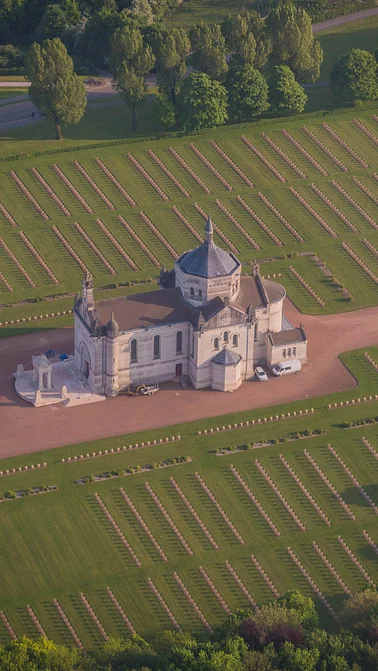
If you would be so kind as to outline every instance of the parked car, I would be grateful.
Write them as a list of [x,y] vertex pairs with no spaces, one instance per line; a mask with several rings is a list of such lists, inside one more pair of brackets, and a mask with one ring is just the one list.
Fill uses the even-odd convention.
[[275,365],[272,369],[273,374],[277,376],[281,376],[289,374],[296,373],[300,372],[301,368],[301,362],[297,359],[293,359],[295,360],[285,361],[281,362]]
[[262,382],[268,381],[267,380],[268,378],[266,373],[264,369],[260,366],[257,366],[255,369],[255,374],[258,380]]

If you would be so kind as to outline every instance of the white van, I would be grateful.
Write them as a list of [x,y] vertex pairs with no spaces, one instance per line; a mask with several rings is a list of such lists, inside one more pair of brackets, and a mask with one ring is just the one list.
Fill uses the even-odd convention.
[[281,362],[275,365],[272,369],[273,374],[277,376],[281,376],[289,374],[296,373],[300,372],[301,368],[301,362],[297,359],[293,359],[295,360],[285,361]]

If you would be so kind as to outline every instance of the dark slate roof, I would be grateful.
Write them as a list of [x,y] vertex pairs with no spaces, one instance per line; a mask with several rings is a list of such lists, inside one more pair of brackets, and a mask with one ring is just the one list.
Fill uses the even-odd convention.
[[275,333],[269,333],[269,337],[273,346],[282,346],[289,345],[306,341],[307,339],[304,329],[301,327],[288,330],[282,331]]
[[226,366],[233,365],[237,364],[240,361],[241,357],[240,355],[227,348],[225,348],[217,354],[212,360],[214,363]]
[[193,250],[186,252],[178,259],[177,263],[184,273],[196,276],[207,278],[212,278],[231,275],[240,265],[240,263],[233,254],[222,249],[210,241],[205,240],[201,245]]

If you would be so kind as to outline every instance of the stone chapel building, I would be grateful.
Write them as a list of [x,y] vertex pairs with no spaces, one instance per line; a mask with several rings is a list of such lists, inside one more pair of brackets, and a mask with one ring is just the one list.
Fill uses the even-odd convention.
[[283,302],[287,292],[279,283],[261,278],[258,263],[254,264],[252,275],[241,275],[242,265],[233,254],[218,247],[213,240],[213,226],[209,216],[205,230],[205,240],[200,246],[182,254],[171,271],[162,270],[159,281],[160,289],[149,292],[95,301],[92,277],[88,276],[83,280],[81,296],[76,296],[74,307],[75,333],[75,363],[86,377],[94,392],[113,396],[130,385],[168,381],[187,376],[195,388],[211,387],[217,391],[235,391],[244,381],[254,377],[254,367],[259,363],[265,363],[270,367],[282,360],[297,358],[307,363],[307,340],[303,327],[294,328],[283,316]]

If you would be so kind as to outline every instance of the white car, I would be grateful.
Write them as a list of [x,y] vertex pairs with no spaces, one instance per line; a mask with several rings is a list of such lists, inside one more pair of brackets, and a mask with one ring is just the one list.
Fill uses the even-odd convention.
[[262,367],[258,366],[255,369],[255,374],[258,380],[262,382],[268,381],[267,380],[268,378],[266,373]]

